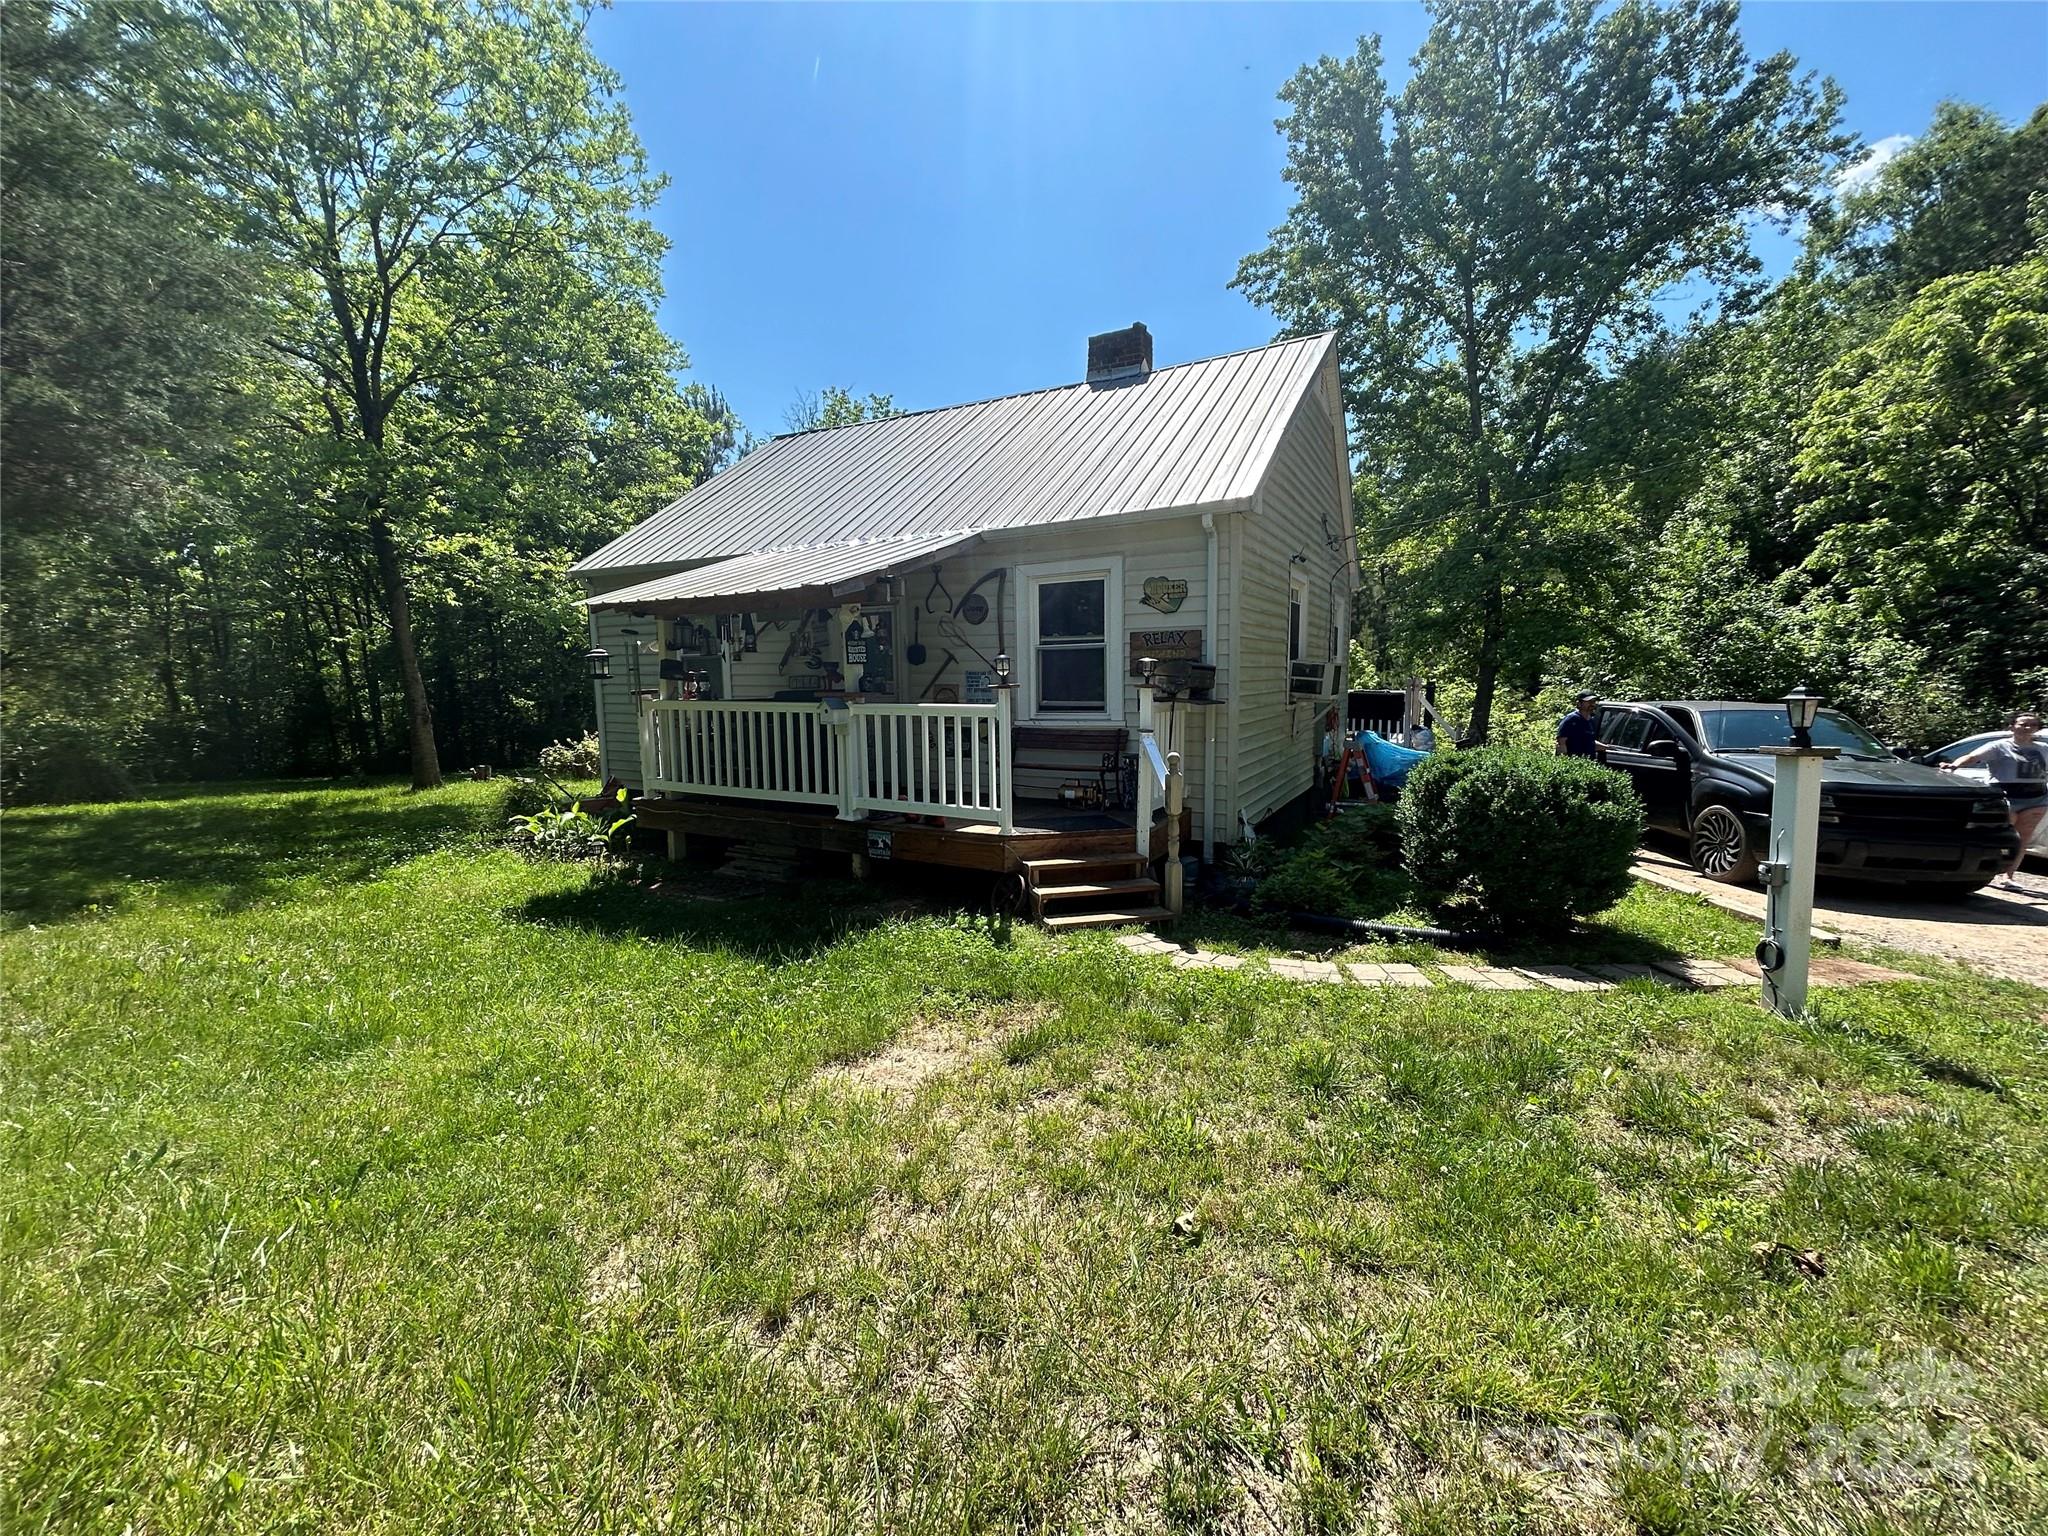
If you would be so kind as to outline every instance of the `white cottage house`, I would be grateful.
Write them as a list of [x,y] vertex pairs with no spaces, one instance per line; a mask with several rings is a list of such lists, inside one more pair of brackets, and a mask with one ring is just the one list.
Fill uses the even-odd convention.
[[1145,326],[1089,338],[1087,378],[1066,386],[773,439],[582,561],[604,770],[632,787],[640,825],[669,832],[673,850],[694,839],[848,854],[857,872],[877,857],[988,870],[1053,926],[1156,920],[1177,907],[1179,861],[1160,869],[1173,844],[1210,859],[1243,831],[1300,804],[1314,783],[1326,712],[1341,698],[1358,566],[1336,348],[1328,333],[1157,369]]

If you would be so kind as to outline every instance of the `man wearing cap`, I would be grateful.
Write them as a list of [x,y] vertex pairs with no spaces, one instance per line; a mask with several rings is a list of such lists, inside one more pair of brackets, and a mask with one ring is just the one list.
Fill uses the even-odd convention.
[[1596,758],[1604,745],[1597,738],[1598,695],[1588,692],[1576,695],[1576,708],[1559,722],[1556,734],[1556,751],[1558,755]]

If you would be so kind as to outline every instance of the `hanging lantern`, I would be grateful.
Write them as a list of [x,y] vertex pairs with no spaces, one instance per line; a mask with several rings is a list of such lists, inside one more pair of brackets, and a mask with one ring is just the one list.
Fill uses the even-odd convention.
[[584,658],[589,677],[595,682],[602,682],[610,677],[610,655],[605,649],[594,647],[586,652]]

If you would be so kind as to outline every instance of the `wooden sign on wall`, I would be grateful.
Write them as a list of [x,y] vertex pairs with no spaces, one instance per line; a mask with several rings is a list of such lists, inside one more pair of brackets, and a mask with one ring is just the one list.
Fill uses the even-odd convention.
[[1141,675],[1137,662],[1146,656],[1159,661],[1183,660],[1200,661],[1203,657],[1204,632],[1201,628],[1163,630],[1134,630],[1129,632],[1128,673],[1132,676]]
[[1178,612],[1189,593],[1189,584],[1185,579],[1154,576],[1143,579],[1141,603],[1163,613]]

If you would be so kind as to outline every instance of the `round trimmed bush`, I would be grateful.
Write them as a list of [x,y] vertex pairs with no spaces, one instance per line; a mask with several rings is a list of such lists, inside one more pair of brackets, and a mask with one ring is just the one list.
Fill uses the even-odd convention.
[[1413,770],[1397,806],[1406,866],[1432,907],[1444,918],[1497,931],[1563,929],[1579,917],[1603,910],[1623,896],[1644,818],[1640,800],[1627,777],[1584,758],[1559,757],[1523,749],[1490,748],[1436,754]]

